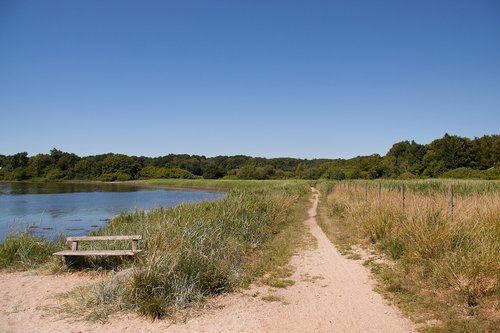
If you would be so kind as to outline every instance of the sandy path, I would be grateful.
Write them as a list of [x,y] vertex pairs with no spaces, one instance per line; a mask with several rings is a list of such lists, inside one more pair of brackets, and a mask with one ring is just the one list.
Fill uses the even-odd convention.
[[[224,308],[191,320],[187,324],[171,326],[167,332],[289,332],[414,332],[413,324],[396,309],[388,305],[381,296],[372,290],[374,283],[369,277],[368,271],[358,262],[344,258],[327,238],[316,222],[316,217],[319,193],[314,189],[312,206],[309,210],[309,217],[305,222],[313,235],[317,240],[318,247],[293,257],[291,263],[296,269],[292,279],[297,283],[285,289],[278,289],[253,287],[239,295],[227,295],[223,300]],[[271,302],[262,300],[262,296],[275,295],[280,301]],[[258,291],[260,296],[254,297]]]
[[[305,221],[313,236],[317,238],[318,247],[293,257],[291,263],[296,270],[291,279],[295,281],[294,285],[285,289],[275,289],[263,286],[254,286],[240,293],[226,295],[216,299],[221,307],[209,311],[182,324],[171,324],[167,321],[151,322],[132,315],[120,315],[113,318],[106,324],[75,322],[49,315],[40,308],[55,303],[53,295],[70,289],[77,285],[87,283],[89,279],[74,275],[59,276],[31,275],[27,273],[0,273],[0,286],[4,297],[0,307],[0,332],[208,332],[287,332],[414,332],[413,324],[402,316],[398,310],[386,304],[382,297],[372,290],[374,284],[365,268],[358,262],[343,258],[327,238],[317,224],[315,219],[318,202],[318,193],[314,190],[312,207],[309,211],[309,218]],[[273,296],[273,299],[262,300],[267,296]]]

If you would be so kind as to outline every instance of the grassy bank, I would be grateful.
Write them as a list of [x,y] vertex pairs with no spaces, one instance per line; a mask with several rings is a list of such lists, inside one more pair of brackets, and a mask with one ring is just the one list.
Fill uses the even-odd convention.
[[[320,184],[323,195],[320,210],[320,224],[332,240],[338,244],[340,249],[356,257],[362,257],[353,250],[355,244],[382,253],[390,260],[366,260],[381,283],[380,290],[410,315],[424,332],[492,332],[500,326],[498,311],[500,300],[500,207],[500,190],[498,182],[477,182],[434,181],[401,181],[334,183],[327,182]],[[454,184],[454,200],[453,215],[449,216],[447,191],[449,182]],[[401,203],[401,184],[405,187],[404,208]]]
[[4,242],[0,244],[0,269],[15,270],[24,270],[36,268],[46,264],[52,261],[51,254],[64,248],[64,242],[61,240],[53,242],[41,237],[36,236],[29,232],[25,231],[26,232],[14,233],[8,235]]
[[206,189],[233,190],[265,189],[274,190],[280,190],[289,191],[297,187],[305,186],[313,181],[297,180],[240,180],[218,179],[214,180],[208,179],[152,179],[150,180],[146,180],[127,182],[129,184],[135,184],[155,186],[162,186],[188,188],[199,189],[201,188]]
[[[173,208],[119,215],[106,229],[101,230],[99,234],[141,234],[144,239],[141,246],[147,251],[145,256],[135,262],[124,274],[120,273],[95,285],[74,291],[70,296],[68,308],[86,319],[103,320],[111,313],[122,310],[130,310],[152,318],[170,317],[180,310],[202,302],[205,296],[228,292],[246,285],[265,274],[270,283],[278,283],[286,278],[286,266],[291,256],[304,238],[305,230],[302,221],[310,191],[306,182],[298,181],[188,181],[190,187],[212,187],[229,189],[226,198],[220,201],[181,205]],[[187,186],[183,181],[161,181],[147,181],[148,185],[174,186]]]

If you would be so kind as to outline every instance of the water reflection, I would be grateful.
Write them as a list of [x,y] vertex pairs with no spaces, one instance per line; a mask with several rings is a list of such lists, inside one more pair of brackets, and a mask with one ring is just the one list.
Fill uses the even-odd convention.
[[206,200],[217,200],[225,195],[219,192],[170,190],[166,189],[148,188],[119,184],[60,184],[0,183],[0,242],[4,240],[8,232],[27,229],[36,234],[42,234],[50,238],[54,238],[61,234],[68,235],[83,235],[105,225],[114,216],[126,211],[141,210],[148,210],[159,207],[169,207],[184,202],[194,202]]
[[130,192],[139,191],[145,187],[128,184],[97,183],[10,183],[6,182],[4,183],[0,183],[0,194],[22,195],[31,194],[48,194],[65,193],[88,192]]

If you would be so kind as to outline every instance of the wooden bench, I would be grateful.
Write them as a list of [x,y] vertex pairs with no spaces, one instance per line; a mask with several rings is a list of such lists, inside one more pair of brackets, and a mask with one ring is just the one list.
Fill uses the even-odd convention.
[[[117,236],[91,236],[71,237],[67,237],[66,242],[71,246],[71,250],[66,250],[53,253],[54,256],[61,256],[64,262],[66,262],[66,258],[76,256],[132,256],[143,251],[139,249],[138,241],[142,239],[142,235],[119,235]],[[79,242],[85,242],[88,241],[131,241],[131,250],[79,250]]]

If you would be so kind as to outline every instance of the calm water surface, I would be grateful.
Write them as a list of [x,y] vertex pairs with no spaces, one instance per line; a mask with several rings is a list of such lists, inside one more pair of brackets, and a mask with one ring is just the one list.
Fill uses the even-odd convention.
[[182,190],[163,188],[151,188],[119,184],[61,184],[0,183],[0,243],[4,240],[9,232],[27,229],[38,235],[43,235],[49,238],[54,238],[59,235],[74,236],[84,235],[105,225],[114,216],[124,212],[138,210],[149,210],[160,207],[170,207],[182,203],[221,199],[226,194],[218,192]]

